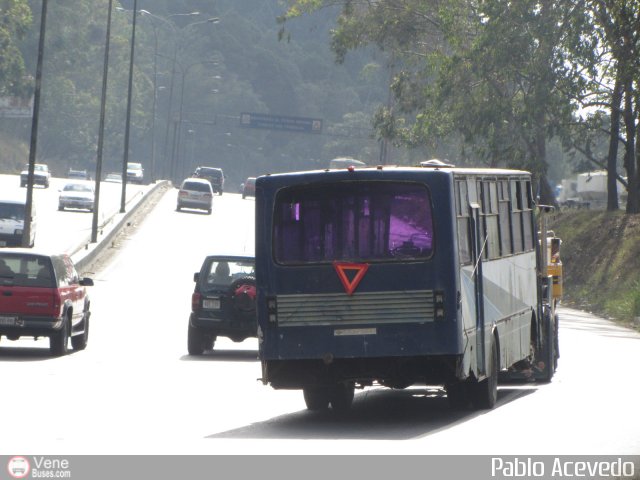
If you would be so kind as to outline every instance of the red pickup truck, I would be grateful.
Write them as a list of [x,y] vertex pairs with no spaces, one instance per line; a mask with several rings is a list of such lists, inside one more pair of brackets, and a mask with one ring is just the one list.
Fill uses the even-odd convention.
[[74,350],[81,350],[85,348],[88,340],[90,311],[90,301],[86,287],[94,285],[92,278],[80,278],[70,257],[65,254],[46,254],[24,249],[0,249],[0,339],[3,335],[10,340],[16,340],[24,336],[50,338],[50,353],[56,356],[66,355],[69,337]]

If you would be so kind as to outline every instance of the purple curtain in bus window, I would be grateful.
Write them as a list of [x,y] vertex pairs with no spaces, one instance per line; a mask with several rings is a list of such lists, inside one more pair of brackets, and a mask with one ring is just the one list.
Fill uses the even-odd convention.
[[428,191],[424,185],[409,183],[375,182],[350,182],[321,187],[292,188],[281,191],[277,196],[274,223],[274,250],[278,263],[297,263],[343,261],[371,261],[430,257],[434,239],[431,205]]

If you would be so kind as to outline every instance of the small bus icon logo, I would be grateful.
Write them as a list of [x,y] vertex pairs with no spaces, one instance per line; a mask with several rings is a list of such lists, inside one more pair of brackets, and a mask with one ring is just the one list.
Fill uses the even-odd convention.
[[23,457],[19,456],[15,456],[10,459],[7,466],[8,472],[12,477],[18,479],[22,479],[27,477],[30,471],[30,465],[27,459]]

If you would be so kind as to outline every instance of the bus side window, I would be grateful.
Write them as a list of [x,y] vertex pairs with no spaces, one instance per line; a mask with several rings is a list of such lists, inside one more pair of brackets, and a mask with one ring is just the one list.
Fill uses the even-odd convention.
[[456,210],[458,237],[459,260],[461,264],[467,264],[471,262],[471,242],[468,200],[467,184],[465,180],[460,181],[456,181],[454,186],[455,190]]
[[511,217],[509,194],[508,181],[502,179],[499,183],[499,218],[501,247],[501,256],[512,255]]
[[512,224],[513,246],[513,253],[519,253],[523,251],[522,211],[522,203],[521,186],[519,180],[511,180],[510,183],[511,211]]
[[524,247],[525,251],[532,250],[534,247],[533,230],[534,221],[533,208],[533,201],[530,182],[522,180],[520,183],[522,184],[521,191],[523,198],[522,202],[523,218]]
[[500,257],[500,243],[498,223],[497,185],[495,181],[484,181],[482,186],[483,188],[483,214],[486,227],[487,242],[485,248],[485,258],[495,259]]

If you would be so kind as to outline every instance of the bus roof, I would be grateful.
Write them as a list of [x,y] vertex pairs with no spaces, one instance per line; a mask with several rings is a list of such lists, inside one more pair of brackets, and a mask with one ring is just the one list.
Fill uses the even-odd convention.
[[378,178],[386,172],[409,173],[414,173],[418,175],[427,174],[431,172],[438,172],[452,174],[457,176],[474,175],[487,177],[492,176],[531,176],[529,171],[501,168],[473,167],[435,166],[431,165],[425,166],[378,165],[348,169],[350,168],[336,170],[332,169],[311,170],[287,172],[268,174],[260,178],[271,177],[280,179],[291,178],[296,178],[303,181],[333,178],[338,179],[357,172],[357,176],[360,180],[371,176]]

